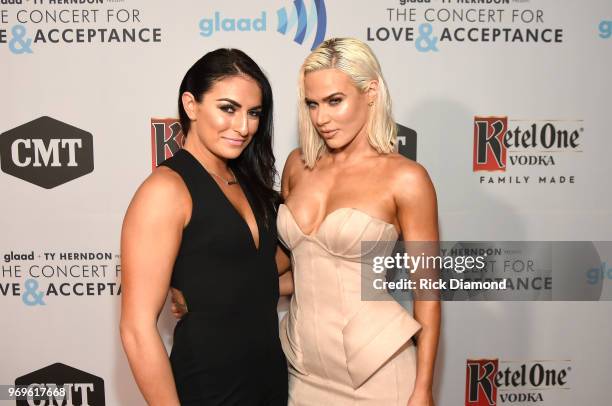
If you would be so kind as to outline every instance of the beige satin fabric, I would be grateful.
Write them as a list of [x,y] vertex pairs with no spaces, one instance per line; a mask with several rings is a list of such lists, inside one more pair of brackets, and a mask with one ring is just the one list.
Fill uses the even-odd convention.
[[362,247],[362,241],[380,242],[381,246],[373,243],[372,248],[389,255],[398,236],[394,226],[358,210],[350,208],[341,208],[329,214],[313,236],[305,235],[295,221],[288,207],[282,204],[279,209],[277,224],[280,240],[291,250],[295,290],[288,313],[281,322],[281,342],[289,363],[290,377],[290,405],[331,405],[335,406],[350,405],[406,405],[413,388],[416,374],[416,350],[410,338],[420,329],[420,324],[398,303],[389,296],[380,301],[361,301],[362,263],[367,263]]

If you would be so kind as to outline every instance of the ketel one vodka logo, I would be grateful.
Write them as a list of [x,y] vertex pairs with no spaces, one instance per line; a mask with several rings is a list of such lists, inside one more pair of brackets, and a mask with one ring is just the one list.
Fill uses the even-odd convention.
[[[105,406],[105,392],[103,379],[94,375],[60,363],[56,363],[43,368],[20,377],[15,380],[15,386],[33,388],[33,391],[43,392],[47,394],[41,400],[38,396],[35,400],[17,400],[17,406],[43,405],[72,406]],[[52,389],[42,391],[42,389]]]
[[5,132],[0,135],[0,150],[1,168],[3,172],[46,189],[50,189],[63,184],[92,172],[94,168],[93,147],[93,139],[91,133],[49,117],[44,116]]
[[495,406],[499,403],[504,403],[521,405],[544,401],[548,390],[569,389],[567,386],[571,367],[568,360],[548,361],[501,361],[497,359],[468,359],[466,365],[466,381],[465,406]]
[[583,130],[581,120],[510,120],[505,116],[493,116],[485,117],[475,116],[474,121],[473,171],[500,171],[505,172],[509,165],[546,166],[555,166],[556,153],[567,151],[578,151]]
[[162,119],[152,118],[151,123],[152,162],[152,169],[154,169],[167,159],[174,155],[183,146],[185,139],[181,126],[178,120],[174,118],[168,118]]

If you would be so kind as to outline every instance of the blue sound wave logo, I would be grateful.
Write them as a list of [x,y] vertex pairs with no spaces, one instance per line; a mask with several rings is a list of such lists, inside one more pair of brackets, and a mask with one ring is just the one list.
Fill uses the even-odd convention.
[[311,49],[315,49],[325,38],[327,19],[325,4],[324,0],[312,0],[310,9],[308,12],[303,0],[293,0],[293,8],[289,16],[286,8],[282,8],[277,11],[278,23],[277,31],[285,36],[297,24],[297,28],[293,41],[301,45],[306,38],[310,37],[314,29],[315,34]]

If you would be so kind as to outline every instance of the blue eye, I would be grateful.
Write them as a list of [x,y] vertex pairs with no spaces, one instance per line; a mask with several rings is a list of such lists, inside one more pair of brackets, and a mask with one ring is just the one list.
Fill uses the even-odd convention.
[[307,107],[312,110],[313,109],[317,107],[317,103],[311,102],[306,102]]
[[339,104],[342,100],[341,98],[333,98],[329,100],[329,104],[331,105],[335,105]]

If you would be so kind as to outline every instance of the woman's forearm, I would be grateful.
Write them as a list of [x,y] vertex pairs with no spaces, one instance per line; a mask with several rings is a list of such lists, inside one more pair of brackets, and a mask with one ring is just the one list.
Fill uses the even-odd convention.
[[440,331],[441,307],[439,301],[415,301],[414,306],[414,311],[415,319],[423,326],[416,338],[417,340],[417,375],[415,385],[415,390],[424,390],[431,391],[433,384],[433,378]]
[[292,296],[294,289],[292,273],[291,271],[284,272],[279,278],[279,290],[280,296]]
[[121,337],[124,349],[127,355],[130,366],[139,388],[149,406],[180,406],[173,375],[167,353],[156,327],[142,328],[129,327],[121,324]]

